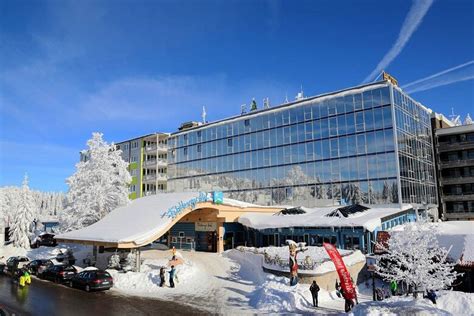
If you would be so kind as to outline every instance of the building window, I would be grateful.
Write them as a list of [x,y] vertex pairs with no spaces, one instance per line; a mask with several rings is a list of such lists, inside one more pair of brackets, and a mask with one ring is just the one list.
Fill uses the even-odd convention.
[[249,119],[245,119],[247,120],[244,120],[244,125],[246,126],[250,126],[250,122]]
[[200,154],[201,150],[201,144],[198,144],[197,147],[197,152],[199,152]]
[[232,138],[228,138],[227,142],[228,146],[228,147],[232,147],[233,145]]
[[184,147],[183,150],[183,155],[186,156],[187,156],[188,152],[188,148],[186,147]]

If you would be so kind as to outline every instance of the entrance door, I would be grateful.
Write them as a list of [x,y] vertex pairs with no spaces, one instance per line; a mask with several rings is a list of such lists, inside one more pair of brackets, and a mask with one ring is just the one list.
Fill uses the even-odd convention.
[[276,247],[280,246],[280,240],[279,235],[280,234],[276,233],[274,235],[274,246],[278,246]]
[[308,247],[309,244],[309,234],[304,234],[304,241]]

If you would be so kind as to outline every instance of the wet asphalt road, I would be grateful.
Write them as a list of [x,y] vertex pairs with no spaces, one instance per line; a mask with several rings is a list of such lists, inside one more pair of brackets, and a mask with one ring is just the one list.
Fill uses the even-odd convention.
[[90,293],[81,290],[69,288],[63,285],[58,285],[51,282],[40,280],[34,278],[32,284],[23,288],[19,288],[17,284],[12,283],[10,278],[0,274],[0,306],[6,306],[8,312],[20,315],[102,315],[177,315],[204,314],[204,312],[170,301],[129,296],[123,296],[113,291],[94,292]]

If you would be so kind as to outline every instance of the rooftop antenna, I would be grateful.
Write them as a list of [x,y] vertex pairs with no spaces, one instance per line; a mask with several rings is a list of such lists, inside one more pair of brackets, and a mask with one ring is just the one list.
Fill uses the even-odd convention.
[[470,116],[470,114],[468,113],[464,121],[464,125],[470,125],[474,124],[474,122]]
[[449,115],[450,120],[455,126],[459,126],[462,125],[461,118],[460,120],[460,115],[455,115],[454,113],[454,109],[452,106],[451,111],[452,109],[451,113],[450,117]]
[[267,97],[263,99],[263,108],[265,109],[269,109],[270,107],[270,105],[269,98]]
[[299,91],[295,99],[297,100],[301,100],[304,99],[304,95],[302,85],[301,85],[300,89],[300,93]]
[[285,94],[285,103],[289,103],[287,91]]
[[206,118],[207,115],[206,110],[204,105],[202,108],[202,115],[201,113],[202,118],[202,122],[203,124],[207,123]]
[[241,107],[241,115],[245,114],[247,112],[246,108],[246,104],[242,104]]

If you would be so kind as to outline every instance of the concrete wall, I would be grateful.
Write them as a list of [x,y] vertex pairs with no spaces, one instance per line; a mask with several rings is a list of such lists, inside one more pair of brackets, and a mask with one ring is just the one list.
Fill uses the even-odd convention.
[[[321,289],[324,289],[328,291],[332,291],[335,290],[335,281],[340,279],[336,271],[329,272],[320,274],[305,274],[300,271],[298,274],[300,284],[301,283],[310,284],[315,279]],[[350,266],[346,266],[349,272],[355,283],[359,284],[365,280],[366,274],[366,265],[365,261],[362,261]],[[285,276],[289,278],[289,272],[283,272],[266,268],[263,268],[264,271],[270,273],[281,276]]]

